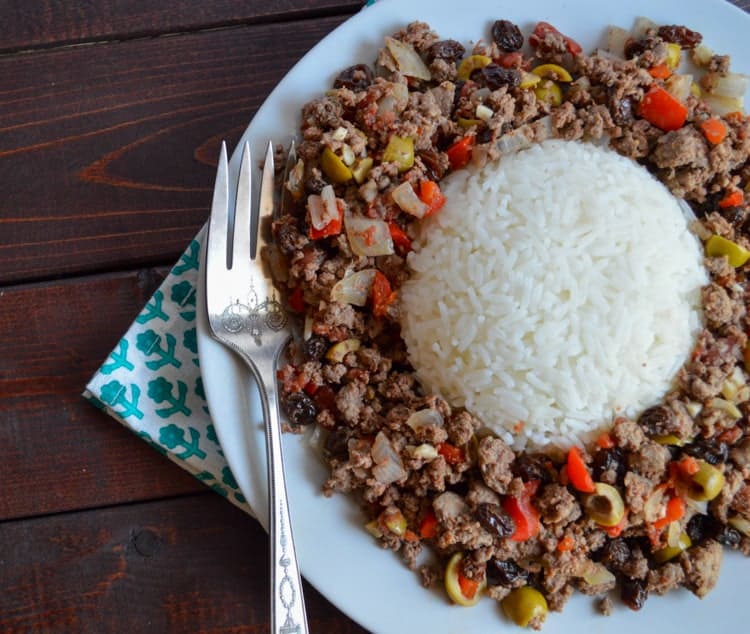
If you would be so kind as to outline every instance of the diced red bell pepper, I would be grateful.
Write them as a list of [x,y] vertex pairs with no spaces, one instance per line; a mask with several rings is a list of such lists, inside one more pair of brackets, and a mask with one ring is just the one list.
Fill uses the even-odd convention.
[[723,198],[719,201],[718,205],[720,208],[724,208],[740,206],[744,201],[744,195],[742,190],[736,189],[728,194]]
[[408,252],[411,251],[412,247],[411,239],[399,225],[392,221],[388,223],[389,231],[394,244],[397,248],[404,252]]
[[615,442],[610,433],[608,432],[604,432],[597,438],[596,442],[597,446],[603,449],[609,449],[615,447]]
[[420,182],[420,187],[419,196],[420,200],[428,206],[428,208],[423,217],[427,217],[434,214],[444,206],[446,199],[441,190],[438,184],[430,180],[424,180]]
[[533,32],[529,38],[529,44],[535,49],[545,37],[547,33],[552,33],[561,35],[565,42],[568,50],[572,55],[577,55],[581,54],[583,49],[580,44],[571,38],[560,33],[560,31],[550,24],[541,20],[537,24]]
[[726,137],[728,133],[727,125],[718,117],[714,117],[705,120],[700,123],[700,127],[705,137],[711,144],[716,145],[721,143]]
[[653,523],[653,527],[657,530],[660,530],[673,521],[678,521],[684,516],[686,509],[685,503],[679,496],[674,496],[667,502],[666,509],[666,513],[664,517],[657,520]]
[[339,213],[338,218],[333,219],[320,229],[316,229],[311,223],[309,234],[310,239],[315,240],[337,235],[341,233],[343,224],[343,209],[340,203],[337,207]]
[[303,289],[301,286],[297,286],[292,292],[289,296],[288,302],[291,309],[296,312],[301,313],[305,311],[305,303],[303,295]]
[[648,69],[649,74],[656,79],[667,79],[672,75],[672,71],[666,63],[661,63],[663,64],[658,64]]
[[594,481],[584,461],[579,448],[574,446],[568,451],[567,462],[567,470],[568,478],[573,487],[579,491],[586,493],[591,493],[595,490]]
[[372,313],[377,317],[382,317],[386,314],[388,306],[395,300],[396,294],[392,289],[388,279],[381,271],[376,271],[371,287]]
[[514,541],[525,541],[539,534],[540,528],[540,512],[532,505],[532,499],[536,492],[539,486],[539,481],[535,480],[524,483],[524,491],[519,497],[509,496],[504,498],[502,504],[503,508],[511,517],[515,523],[516,529],[514,533],[510,538]]
[[459,570],[458,575],[458,581],[461,592],[463,596],[470,600],[474,598],[478,589],[479,585],[479,581],[465,577]]
[[687,119],[688,108],[661,86],[654,85],[643,98],[639,107],[638,114],[655,126],[664,131],[673,131],[681,128]]
[[442,442],[437,447],[438,454],[442,456],[448,464],[454,465],[462,463],[465,458],[463,450],[447,442]]
[[438,523],[435,513],[431,510],[429,510],[423,519],[420,525],[419,536],[424,539],[431,539],[436,536]]
[[475,140],[473,135],[468,135],[454,143],[446,150],[452,170],[457,170],[466,166],[471,158],[472,150]]
[[617,525],[613,526],[606,527],[602,526],[601,528],[611,537],[614,538],[619,537],[623,530],[625,526],[627,519],[627,513],[625,513],[620,521]]

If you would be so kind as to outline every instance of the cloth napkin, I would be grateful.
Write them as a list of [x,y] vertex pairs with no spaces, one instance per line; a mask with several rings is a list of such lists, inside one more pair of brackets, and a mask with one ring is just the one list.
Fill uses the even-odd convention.
[[[191,243],[124,335],[86,386],[83,396],[96,406],[130,429],[156,450],[185,469],[212,489],[249,514],[255,515],[242,494],[223,454],[209,413],[200,372],[196,331],[196,293],[205,231],[201,231]],[[367,0],[365,7],[373,4],[378,0]]]

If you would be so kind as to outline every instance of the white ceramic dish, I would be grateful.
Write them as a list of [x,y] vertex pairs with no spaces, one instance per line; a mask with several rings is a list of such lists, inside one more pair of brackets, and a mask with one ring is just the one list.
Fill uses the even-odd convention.
[[[614,24],[629,28],[636,16],[645,15],[662,24],[683,24],[698,30],[717,52],[732,54],[732,69],[750,74],[750,16],[722,0],[625,0],[612,5],[597,0],[501,2],[494,0],[475,0],[466,6],[429,0],[381,0],[344,23],[308,53],[277,86],[252,121],[243,138],[249,140],[257,157],[269,138],[285,142],[297,129],[301,104],[328,88],[339,69],[358,62],[372,62],[384,36],[415,19],[426,21],[444,37],[466,42],[488,37],[493,19],[513,19],[527,35],[537,20],[548,21],[580,42],[586,51],[601,43],[606,25]],[[320,492],[327,471],[310,450],[305,437],[286,436],[284,446],[294,528],[303,574],[321,593],[363,626],[378,633],[425,632],[440,634],[486,631],[515,631],[515,626],[502,616],[498,605],[489,599],[470,609],[450,605],[441,591],[426,591],[393,554],[382,550],[362,528],[363,518],[354,502],[341,494],[327,500]],[[576,595],[561,614],[550,614],[543,630],[548,634],[577,631],[624,633],[639,629],[645,632],[708,633],[718,626],[733,632],[747,631],[743,601],[745,580],[750,579],[750,562],[731,552],[726,558],[718,587],[702,602],[685,590],[649,600],[638,614],[615,602],[614,614],[607,619],[596,612],[594,599]],[[243,366],[228,351],[208,337],[205,319],[199,310],[198,340],[204,385],[217,432],[228,461],[243,492],[262,525],[267,528],[265,445],[255,389]],[[236,177],[239,159],[235,153],[230,168]],[[259,574],[266,574],[264,564],[259,563]]]

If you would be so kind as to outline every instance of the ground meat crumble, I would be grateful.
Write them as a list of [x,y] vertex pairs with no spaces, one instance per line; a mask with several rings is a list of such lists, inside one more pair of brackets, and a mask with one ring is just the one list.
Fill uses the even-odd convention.
[[[486,432],[472,414],[422,390],[408,361],[398,322],[398,289],[408,276],[405,264],[416,214],[394,200],[393,192],[405,182],[427,208],[435,202],[428,193],[448,172],[501,155],[499,139],[521,133],[530,143],[548,137],[608,143],[611,148],[645,166],[696,212],[695,232],[705,242],[716,235],[732,241],[739,250],[750,248],[749,207],[742,193],[750,179],[750,119],[737,112],[717,117],[696,96],[685,97],[685,120],[671,130],[645,113],[645,97],[666,85],[655,69],[666,63],[671,45],[693,50],[701,35],[678,25],[655,28],[626,43],[623,60],[611,55],[585,55],[574,41],[541,22],[530,37],[531,55],[521,51],[520,31],[508,21],[497,21],[490,36],[468,51],[456,41],[441,39],[426,23],[412,23],[391,36],[420,60],[425,68],[402,72],[395,45],[385,45],[373,66],[358,64],[342,71],[324,96],[303,106],[298,159],[285,184],[295,203],[273,224],[289,306],[305,323],[305,340],[295,345],[279,377],[291,430],[297,431],[314,422],[325,430],[324,454],[331,473],[323,490],[356,494],[361,501],[370,532],[402,557],[427,587],[443,579],[443,570],[417,562],[422,545],[429,545],[444,565],[458,552],[463,553],[458,573],[500,602],[521,586],[541,592],[551,610],[560,610],[575,590],[599,596],[598,608],[605,615],[613,610],[608,592],[616,586],[626,606],[639,610],[646,598],[683,586],[701,598],[716,585],[724,546],[750,552],[750,389],[747,384],[747,266],[711,252],[705,260],[710,279],[702,294],[705,327],[689,360],[679,372],[676,390],[636,420],[616,419],[610,432],[582,452],[582,462],[598,486],[610,487],[624,502],[626,513],[613,525],[600,524],[591,513],[593,492],[574,485],[565,455],[520,453]],[[366,294],[344,300],[332,296],[337,285],[357,272],[367,280]],[[707,65],[704,88],[729,72],[729,58],[714,55]],[[364,247],[352,244],[352,217],[366,220]],[[718,119],[726,134],[709,140],[703,123]],[[332,194],[335,203],[323,220],[311,208]],[[559,66],[541,79],[528,71],[544,63]],[[393,243],[388,253],[367,250],[373,241]],[[710,491],[705,477],[718,484],[720,491]]]

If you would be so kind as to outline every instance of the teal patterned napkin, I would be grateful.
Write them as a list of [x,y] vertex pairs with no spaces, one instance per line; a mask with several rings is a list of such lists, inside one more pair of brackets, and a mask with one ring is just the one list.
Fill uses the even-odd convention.
[[103,364],[87,385],[84,395],[88,400],[133,431],[158,451],[173,460],[218,493],[252,515],[252,510],[241,493],[224,457],[209,415],[200,372],[196,332],[196,292],[198,281],[202,233],[192,242]]

